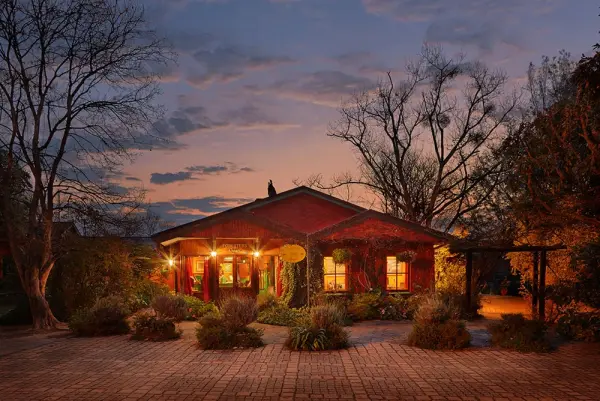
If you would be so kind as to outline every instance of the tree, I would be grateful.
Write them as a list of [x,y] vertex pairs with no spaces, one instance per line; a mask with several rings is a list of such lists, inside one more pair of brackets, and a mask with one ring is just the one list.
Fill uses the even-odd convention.
[[154,103],[158,91],[157,76],[152,71],[154,65],[169,62],[170,56],[162,40],[152,31],[146,28],[143,8],[128,0],[0,0],[0,145],[6,154],[6,162],[2,172],[0,187],[6,185],[15,170],[22,166],[30,177],[31,186],[26,198],[25,222],[18,221],[17,212],[6,191],[0,203],[12,254],[23,288],[28,297],[35,328],[53,328],[57,322],[45,298],[46,283],[57,258],[52,238],[54,217],[60,212],[69,215],[89,214],[111,218],[116,210],[133,210],[138,199],[99,178],[95,171],[116,171],[129,157],[136,141],[149,130],[149,126],[160,114],[160,109]]
[[310,177],[309,184],[325,189],[332,189],[347,185],[360,185],[367,188],[380,199],[382,207],[386,212],[424,225],[450,230],[459,219],[476,210],[490,195],[501,177],[502,159],[497,157],[499,146],[512,129],[511,116],[517,102],[516,94],[505,94],[506,77],[502,72],[492,71],[480,62],[467,62],[463,56],[447,58],[439,48],[424,47],[420,60],[409,65],[403,82],[395,82],[390,73],[374,90],[360,93],[342,106],[340,119],[329,127],[328,135],[351,145],[358,158],[360,169],[358,178],[348,174],[335,178],[332,184],[322,184],[320,176]]

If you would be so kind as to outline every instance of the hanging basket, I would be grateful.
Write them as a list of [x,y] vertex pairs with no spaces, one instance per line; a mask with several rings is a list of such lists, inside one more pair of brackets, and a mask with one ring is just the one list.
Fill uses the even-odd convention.
[[410,250],[408,251],[404,251],[397,254],[396,253],[396,258],[397,262],[403,262],[410,263],[415,261],[416,257],[416,252]]
[[345,248],[338,248],[333,250],[332,255],[333,262],[336,264],[342,264],[346,263],[350,261],[352,256],[352,252],[349,249]]

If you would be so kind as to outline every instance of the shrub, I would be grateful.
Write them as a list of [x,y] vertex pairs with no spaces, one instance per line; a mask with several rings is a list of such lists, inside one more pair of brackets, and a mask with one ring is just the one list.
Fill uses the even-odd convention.
[[350,261],[352,257],[352,252],[350,249],[344,248],[337,248],[339,249],[334,249],[332,252],[332,258],[335,264],[342,264]]
[[343,326],[345,322],[346,318],[346,314],[344,310],[337,305],[333,304],[323,305],[313,307],[310,312],[311,323],[313,327],[327,329],[333,326]]
[[469,346],[471,339],[471,335],[467,330],[463,321],[453,320],[447,320],[441,323],[415,323],[408,339],[409,344],[417,347],[429,349],[448,349],[452,350],[465,348]]
[[414,312],[410,303],[409,299],[401,296],[387,295],[381,300],[380,305],[380,315],[382,320],[393,320],[397,321],[402,320],[408,320],[412,319]]
[[183,298],[186,304],[186,311],[185,320],[193,321],[198,319],[209,313],[218,313],[217,307],[211,302],[206,302],[194,296],[184,295]]
[[258,317],[258,309],[256,301],[252,298],[234,295],[223,300],[219,308],[223,323],[231,329],[239,329],[253,322]]
[[168,295],[170,291],[169,287],[165,284],[160,283],[147,279],[145,279],[138,282],[134,287],[130,303],[132,311],[136,311],[141,309],[150,307],[153,301],[156,297]]
[[368,293],[355,294],[352,298],[347,307],[347,313],[354,321],[378,319],[381,317],[380,306],[380,292],[370,292]]
[[581,313],[574,311],[570,311],[559,318],[557,326],[557,332],[564,338],[570,340],[579,340],[589,342],[600,342],[600,315],[591,312]]
[[429,294],[420,297],[418,308],[414,314],[414,319],[416,323],[423,325],[440,324],[450,320],[460,320],[460,311],[454,305],[447,302],[440,296],[437,294]]
[[162,295],[155,298],[152,302],[152,307],[156,312],[158,317],[162,319],[171,319],[177,321],[183,320],[187,314],[187,305],[185,300],[182,296],[168,295]]
[[92,308],[82,308],[73,313],[69,322],[69,328],[76,336],[100,336],[122,334],[128,333],[130,329],[127,319],[129,311],[125,306],[123,300],[117,297],[108,297],[99,299]]
[[255,348],[263,345],[262,337],[263,331],[259,329],[252,328],[244,326],[233,328],[225,323],[224,319],[212,314],[208,314],[200,319],[196,332],[196,337],[201,348],[206,349],[221,349],[244,348]]
[[491,336],[492,345],[517,350],[521,352],[545,352],[550,350],[551,346],[547,337],[547,327],[545,322],[534,320],[526,320],[522,314],[502,314],[500,322],[493,323],[488,326]]
[[264,310],[267,309],[275,307],[278,304],[277,299],[274,294],[270,293],[266,292],[268,293],[262,293],[257,296],[257,305],[259,312]]
[[332,325],[327,329],[309,325],[311,326],[305,326],[291,327],[289,331],[289,335],[286,341],[286,346],[293,350],[319,351],[324,350],[332,350],[346,348],[348,345],[348,332],[338,325]]
[[258,314],[257,322],[265,324],[284,326],[292,326],[301,324],[302,321],[308,320],[309,316],[307,309],[300,309],[290,308],[281,304],[277,304],[276,306],[262,310]]
[[134,334],[132,335],[132,339],[139,340],[162,341],[170,340],[180,338],[181,334],[181,331],[177,329],[175,324],[172,320],[168,319],[159,318],[148,313],[142,313],[134,316]]
[[414,324],[408,340],[410,345],[428,349],[461,349],[469,346],[471,337],[465,326],[464,322],[459,320],[460,313],[455,306],[447,303],[442,297],[437,294],[428,294],[420,296],[418,309],[414,314]]
[[481,297],[479,293],[472,294],[470,308],[467,308],[465,295],[460,293],[454,293],[442,291],[438,291],[437,294],[443,302],[451,306],[451,307],[458,315],[462,319],[467,319],[465,320],[476,318],[479,314],[479,310],[482,306],[481,301]]

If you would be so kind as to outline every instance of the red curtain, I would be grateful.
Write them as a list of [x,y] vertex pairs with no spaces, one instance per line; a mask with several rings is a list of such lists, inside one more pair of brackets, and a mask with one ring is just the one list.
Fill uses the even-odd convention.
[[205,258],[204,264],[203,285],[203,298],[205,302],[211,301],[210,300],[210,285],[209,287],[210,281],[210,263],[211,259],[209,258]]
[[193,279],[192,268],[192,264],[193,260],[189,257],[185,257],[185,263],[183,276],[184,280],[184,293],[188,295],[192,294]]

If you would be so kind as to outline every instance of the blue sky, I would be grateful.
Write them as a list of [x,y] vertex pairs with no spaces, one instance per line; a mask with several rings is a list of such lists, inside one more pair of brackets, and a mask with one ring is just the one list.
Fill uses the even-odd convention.
[[149,23],[172,42],[179,55],[177,64],[162,72],[163,93],[158,100],[165,108],[165,119],[155,124],[159,134],[171,141],[167,147],[142,152],[133,165],[127,167],[122,183],[141,185],[147,190],[149,199],[166,220],[181,223],[266,195],[267,181],[272,178],[278,191],[293,188],[293,181],[318,172],[327,177],[355,169],[356,163],[350,148],[326,136],[327,126],[337,118],[337,106],[352,93],[371,86],[389,70],[399,80],[406,62],[417,55],[424,42],[442,45],[447,53],[465,52],[469,59],[477,59],[507,72],[514,87],[522,86],[528,64],[539,61],[542,55],[554,56],[563,48],[577,57],[597,42],[600,24],[598,3],[590,0],[211,0],[144,0]]

